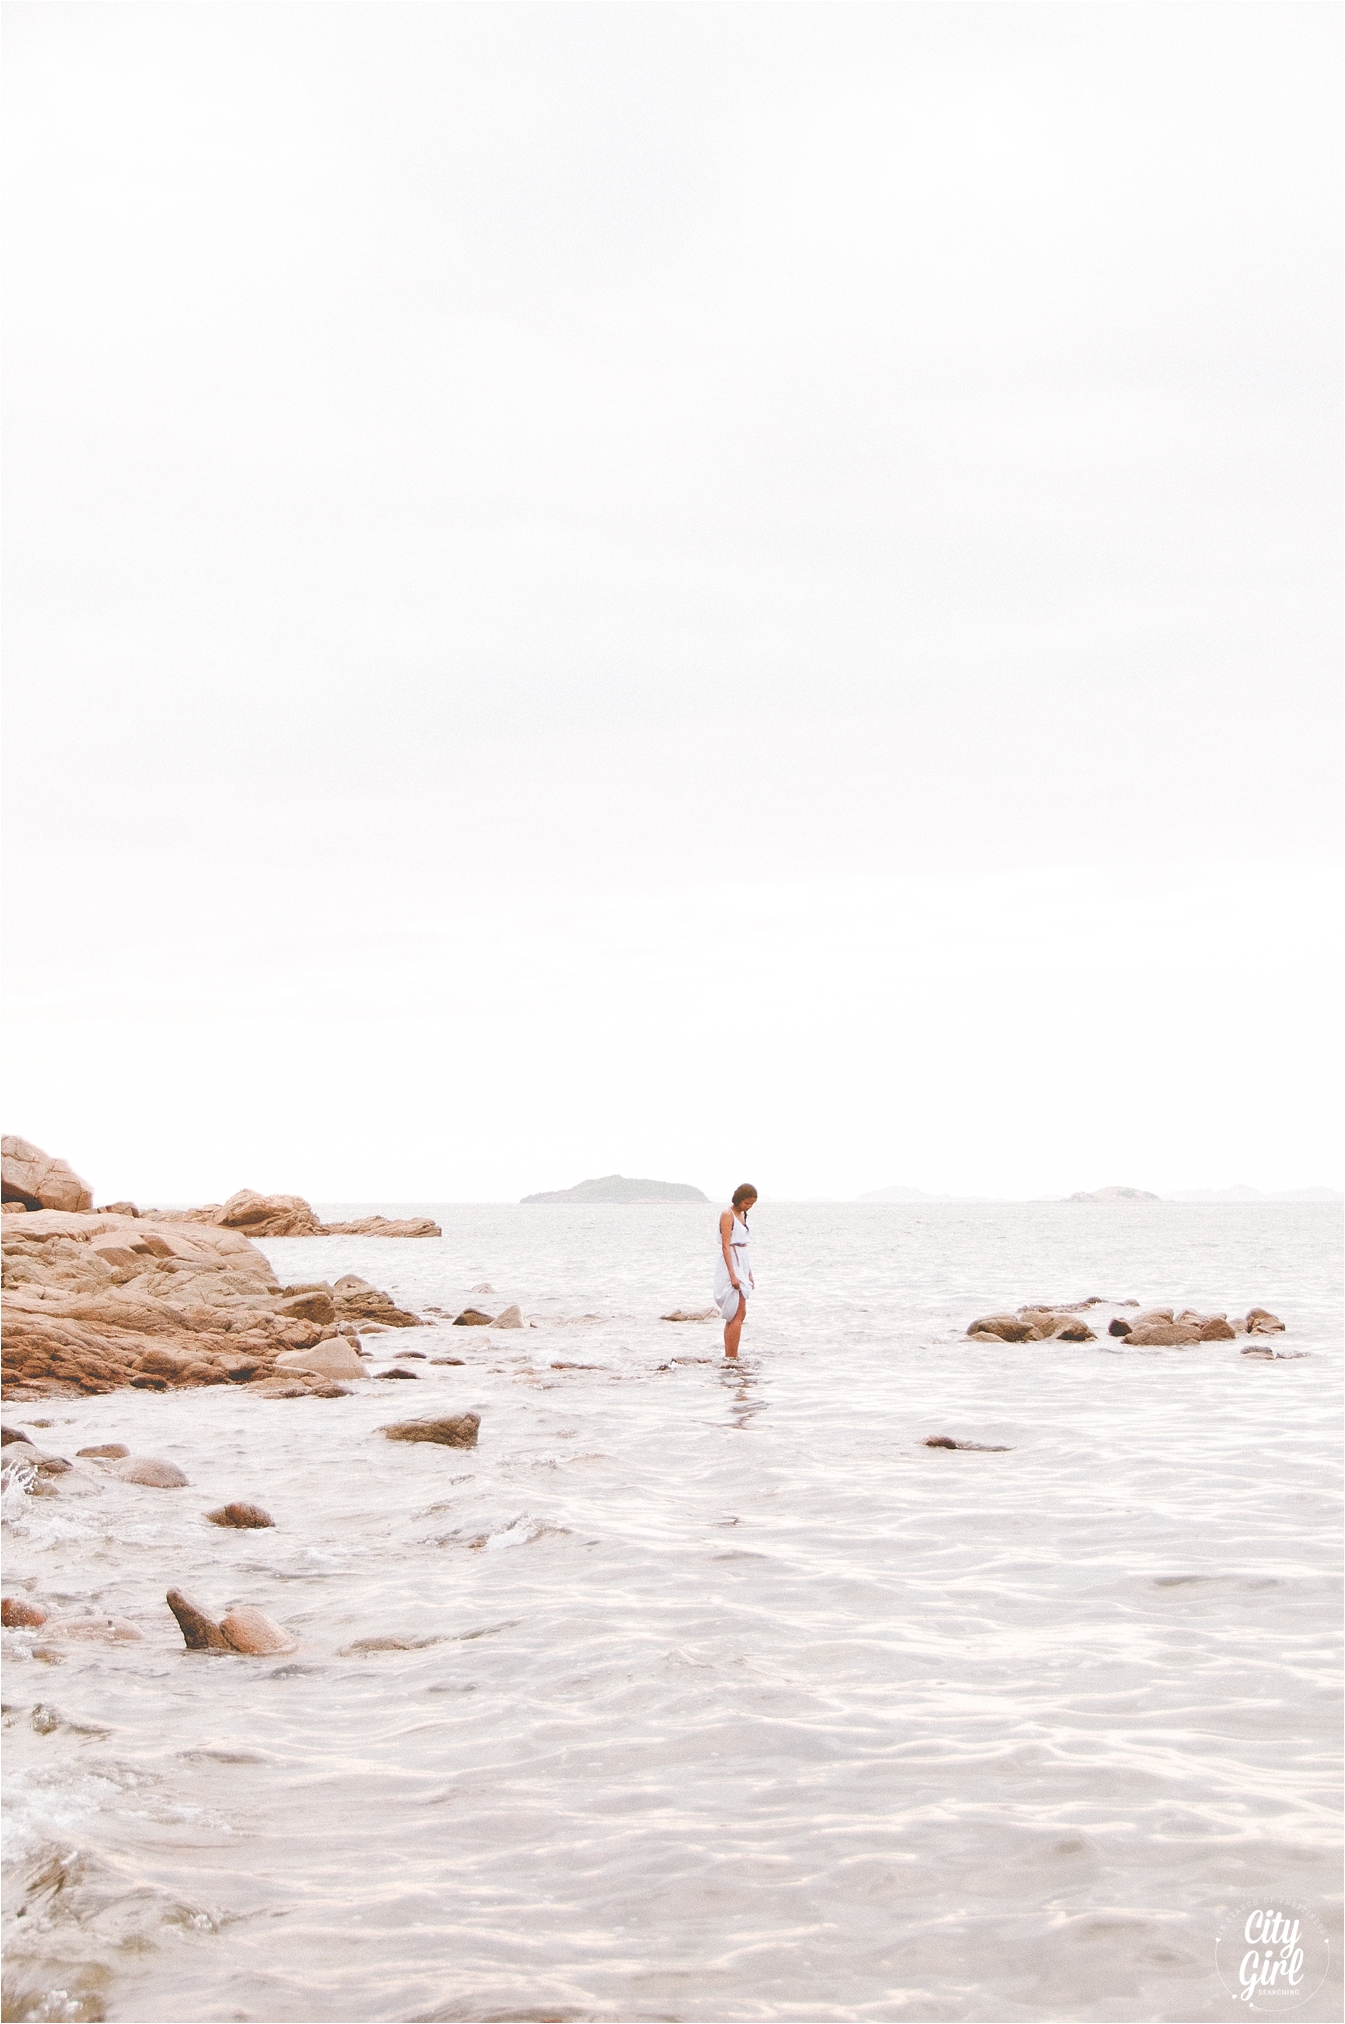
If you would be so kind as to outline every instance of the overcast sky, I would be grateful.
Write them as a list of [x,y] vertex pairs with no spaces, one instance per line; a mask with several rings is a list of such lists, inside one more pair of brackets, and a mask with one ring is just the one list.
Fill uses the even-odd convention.
[[1339,1184],[1340,12],[1334,5],[401,5],[9,6],[6,13],[7,1128],[72,1159],[103,1198],[216,1199],[244,1184],[327,1200],[504,1199],[615,1170],[790,1196],[849,1195],[887,1184],[1028,1196],[1100,1185]]

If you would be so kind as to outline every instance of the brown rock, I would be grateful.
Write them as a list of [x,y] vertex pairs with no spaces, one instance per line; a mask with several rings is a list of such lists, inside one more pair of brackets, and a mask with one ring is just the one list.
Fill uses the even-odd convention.
[[294,1652],[298,1647],[298,1640],[260,1609],[252,1606],[239,1606],[229,1610],[220,1621],[219,1628],[232,1650],[251,1655],[267,1655]]
[[239,1529],[262,1529],[274,1527],[274,1520],[263,1508],[247,1502],[233,1502],[205,1514],[208,1522],[218,1526]]
[[1040,1331],[1031,1323],[1016,1315],[1002,1314],[982,1317],[970,1324],[967,1331],[968,1336],[990,1336],[1006,1342],[1020,1342],[1041,1339]]
[[416,1380],[420,1374],[395,1367],[374,1373],[375,1380]]
[[1262,1335],[1281,1332],[1286,1332],[1284,1323],[1270,1311],[1260,1307],[1253,1307],[1248,1310],[1245,1320],[1246,1333],[1253,1335]]
[[215,1220],[223,1227],[243,1230],[250,1236],[272,1237],[318,1235],[323,1229],[310,1205],[301,1197],[279,1195],[265,1196],[244,1188],[231,1197],[216,1214]]
[[96,1212],[102,1214],[124,1216],[134,1219],[139,1217],[140,1213],[135,1204],[129,1201],[122,1201],[107,1205]]
[[436,1357],[428,1360],[433,1364],[441,1366],[450,1366],[465,1367],[464,1359],[457,1357]]
[[442,1236],[441,1227],[428,1218],[388,1219],[381,1216],[374,1216],[354,1221],[321,1225],[322,1233],[400,1238],[437,1238]]
[[194,1650],[201,1649],[227,1650],[231,1647],[221,1628],[178,1590],[174,1588],[167,1592],[166,1600],[179,1624],[187,1647]]
[[330,1290],[322,1288],[307,1290],[282,1300],[278,1310],[281,1315],[325,1325],[336,1321],[336,1308]]
[[431,1420],[416,1420],[385,1425],[381,1430],[389,1440],[404,1442],[429,1442],[456,1448],[474,1448],[477,1444],[480,1416],[470,1412],[465,1414]]
[[702,1310],[690,1311],[676,1310],[660,1317],[664,1321],[678,1323],[709,1321],[717,1317],[717,1309],[712,1307]]
[[0,1429],[0,1446],[7,1445],[17,1442],[31,1445],[28,1433],[6,1426]]
[[1007,1446],[963,1441],[944,1436],[933,1436],[927,1438],[924,1443],[927,1447],[955,1450],[986,1452],[1012,1452]]
[[362,1379],[366,1373],[355,1350],[340,1338],[332,1338],[309,1348],[283,1352],[274,1359],[277,1371],[309,1371],[330,1381],[349,1378]]
[[5,1200],[0,1202],[0,1212],[6,1215],[13,1214],[22,1214],[27,1212],[27,1204],[22,1201],[13,1201]]
[[48,1614],[45,1608],[24,1598],[7,1596],[0,1603],[0,1623],[7,1627],[36,1628],[46,1622]]
[[1127,1337],[1131,1332],[1132,1324],[1120,1317],[1114,1317],[1109,1324],[1108,1333],[1113,1337]]
[[176,1465],[154,1458],[131,1458],[115,1465],[112,1472],[123,1481],[147,1487],[170,1488],[187,1486],[188,1478]]
[[1169,1307],[1146,1310],[1135,1317],[1134,1326],[1148,1325],[1164,1322],[1172,1322],[1175,1318],[1173,1309]]
[[64,1160],[52,1157],[30,1142],[16,1136],[6,1135],[0,1141],[0,1190],[4,1200],[20,1203],[28,1210],[50,1209],[77,1212],[92,1210],[92,1194],[88,1186]]
[[521,1329],[526,1325],[520,1307],[516,1304],[511,1304],[496,1317],[493,1326],[502,1329]]
[[1169,1321],[1144,1322],[1137,1321],[1126,1338],[1128,1345],[1145,1347],[1152,1346],[1188,1346],[1202,1340],[1200,1330],[1192,1324]]
[[469,1307],[460,1312],[455,1319],[453,1325],[458,1326],[492,1326],[492,1318],[478,1310]]

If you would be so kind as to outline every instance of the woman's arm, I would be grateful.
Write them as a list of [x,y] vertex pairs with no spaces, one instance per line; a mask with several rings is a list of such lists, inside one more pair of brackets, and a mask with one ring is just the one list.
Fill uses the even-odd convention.
[[734,1218],[731,1210],[721,1213],[720,1224],[721,1246],[732,1286],[739,1290],[739,1284],[734,1267],[731,1252],[730,1239]]

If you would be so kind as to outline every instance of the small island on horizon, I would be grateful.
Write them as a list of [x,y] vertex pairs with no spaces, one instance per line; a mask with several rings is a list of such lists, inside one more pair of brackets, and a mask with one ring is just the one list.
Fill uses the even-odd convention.
[[672,1183],[649,1179],[631,1179],[614,1173],[602,1178],[586,1180],[568,1189],[538,1193],[522,1198],[522,1204],[598,1203],[603,1204],[642,1205],[682,1202],[707,1203],[709,1198],[700,1190],[688,1184]]

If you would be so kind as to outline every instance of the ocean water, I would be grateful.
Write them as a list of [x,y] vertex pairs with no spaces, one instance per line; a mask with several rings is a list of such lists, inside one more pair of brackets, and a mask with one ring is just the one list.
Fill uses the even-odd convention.
[[[757,1284],[739,1369],[723,1367],[718,1325],[660,1321],[671,1308],[708,1306],[715,1209],[442,1207],[443,1241],[283,1240],[264,1247],[287,1281],[360,1273],[422,1311],[518,1301],[537,1326],[520,1333],[440,1328],[369,1339],[376,1349],[464,1357],[336,1400],[267,1401],[227,1388],[8,1407],[58,1453],[107,1439],[180,1463],[191,1487],[167,1493],[82,1474],[50,1499],[6,1498],[6,1589],[133,1618],[146,1640],[42,1661],[31,1638],[6,1632],[6,2017],[146,2020],[715,2019],[1167,2019],[1340,2016],[1338,1735],[1340,1212],[1319,1205],[763,1206],[752,1217]],[[1113,1343],[973,1347],[961,1332],[978,1312],[1089,1295],[1280,1313],[1295,1360],[1244,1359],[1240,1343],[1143,1352]],[[1215,1940],[1229,1908],[1248,1898],[1301,1905],[1331,1938],[1327,1981],[1295,2005],[1236,2003],[1216,1974]],[[285,1660],[187,1654],[163,1598],[175,1584],[209,1608],[258,1603],[302,1640]],[[377,1430],[393,1418],[471,1408],[482,1416],[475,1452],[388,1443]],[[232,1497],[266,1505],[274,1531],[225,1533],[202,1514]],[[930,1450],[931,1433],[1005,1446],[1004,1454]],[[422,1639],[413,1650],[347,1653],[356,1639]]]

